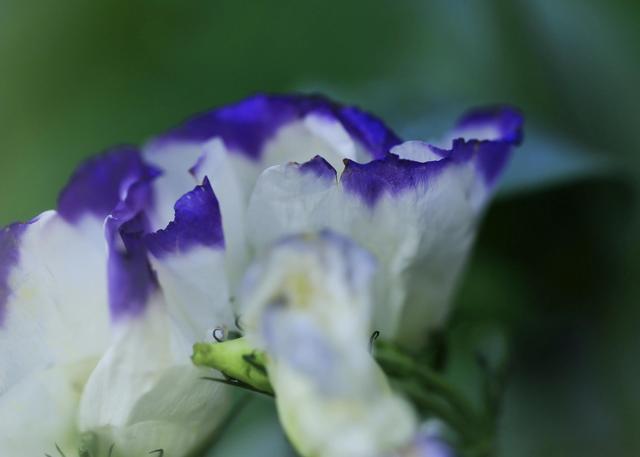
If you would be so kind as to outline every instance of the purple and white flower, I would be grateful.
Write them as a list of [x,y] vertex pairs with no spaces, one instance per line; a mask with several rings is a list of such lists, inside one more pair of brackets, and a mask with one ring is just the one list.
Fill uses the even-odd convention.
[[[182,456],[208,438],[231,407],[226,387],[201,381],[202,372],[189,364],[192,343],[207,338],[213,328],[233,325],[238,300],[233,300],[253,257],[271,252],[273,244],[288,236],[330,229],[338,237],[352,239],[372,254],[317,264],[310,270],[322,277],[329,297],[357,298],[351,306],[334,308],[352,325],[353,341],[360,340],[371,327],[404,344],[421,344],[428,330],[441,324],[447,313],[450,296],[472,244],[478,220],[521,133],[522,116],[508,107],[468,114],[438,147],[416,141],[404,142],[376,118],[357,109],[338,105],[321,97],[259,95],[194,118],[141,148],[120,147],[82,164],[61,194],[57,210],[44,213],[28,223],[12,225],[0,232],[0,455],[52,455],[57,446],[71,454],[90,435],[93,445],[136,456],[162,447],[167,455]],[[333,276],[345,266],[344,275],[367,275],[371,255],[377,264],[372,291],[349,296],[350,280]],[[308,320],[303,313],[290,317],[267,311],[270,300],[256,301],[254,321],[279,329],[283,319]],[[327,324],[317,328],[331,344],[346,348],[350,341],[344,330]],[[278,376],[286,386],[303,378],[295,372]],[[261,277],[277,277],[280,266],[266,267]],[[272,344],[287,346],[287,334]],[[305,449],[305,432],[295,440]],[[323,350],[309,342],[309,353]]]

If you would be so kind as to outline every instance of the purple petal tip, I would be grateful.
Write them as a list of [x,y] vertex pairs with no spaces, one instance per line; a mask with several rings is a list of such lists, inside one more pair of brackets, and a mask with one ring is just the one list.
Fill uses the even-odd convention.
[[265,143],[284,125],[312,113],[333,118],[340,122],[348,133],[365,147],[373,158],[381,158],[394,146],[401,142],[400,138],[380,120],[374,116],[354,107],[342,106],[320,95],[276,95],[259,94],[241,101],[194,117],[156,141],[180,141],[201,142],[220,136],[228,147],[254,160],[259,160]]
[[77,169],[59,196],[58,205],[58,212],[67,221],[73,223],[78,221],[84,214],[90,214],[100,219],[104,219],[116,206],[129,186],[138,180],[156,176],[161,172],[143,162],[140,152],[136,148],[129,146],[123,146],[112,150],[88,160]]
[[302,173],[307,174],[312,174],[319,178],[327,179],[332,180],[337,180],[337,175],[336,170],[322,157],[317,155],[312,159],[300,165],[299,164],[299,169]]
[[523,137],[523,130],[524,118],[521,112],[515,108],[508,106],[498,106],[494,107],[480,108],[469,111],[459,121],[457,125],[457,129],[478,128],[495,128],[499,138],[492,138],[493,141],[502,141],[514,144],[521,144]]
[[150,251],[157,257],[161,257],[167,254],[184,252],[196,246],[224,247],[224,239],[221,215],[219,205],[208,178],[205,178],[204,183],[181,197],[175,205],[175,218],[166,228],[145,236],[145,242]]

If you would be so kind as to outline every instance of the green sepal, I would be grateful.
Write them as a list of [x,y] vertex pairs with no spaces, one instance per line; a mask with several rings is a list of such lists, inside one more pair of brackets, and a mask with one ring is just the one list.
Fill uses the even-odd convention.
[[213,368],[219,371],[231,379],[239,381],[264,393],[273,394],[273,390],[269,380],[266,368],[267,357],[265,353],[252,347],[245,337],[222,342],[206,343],[195,343],[193,349],[192,361],[197,366]]

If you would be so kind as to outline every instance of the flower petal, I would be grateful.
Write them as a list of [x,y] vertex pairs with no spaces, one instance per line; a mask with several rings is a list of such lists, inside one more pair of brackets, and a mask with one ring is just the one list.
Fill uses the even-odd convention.
[[224,248],[224,238],[220,211],[219,206],[208,179],[205,177],[203,184],[197,187],[180,198],[175,205],[175,219],[166,228],[145,236],[145,242],[150,251],[157,257],[187,252],[195,247],[204,246],[215,248]]
[[[369,293],[370,279],[375,270],[375,261],[369,253],[345,238],[329,231],[323,231],[316,234],[294,235],[280,240],[268,253],[262,262],[255,262],[248,271],[240,300],[242,304],[242,323],[267,338],[270,332],[264,333],[265,316],[270,314],[281,315],[280,311],[292,307],[285,315],[295,315],[298,309],[305,315],[313,314],[313,319],[325,323],[327,332],[335,332],[330,335],[323,332],[327,338],[348,343],[359,341],[366,345],[370,334],[371,306]],[[257,341],[260,346],[268,344],[268,338]],[[333,322],[340,322],[339,326],[333,327]]]
[[106,284],[106,254],[103,243],[95,244],[96,234],[102,232],[101,225],[96,219],[86,219],[72,226],[54,212],[47,212],[28,224],[18,224],[2,230],[0,234],[0,293],[0,396],[4,394],[23,379],[36,371],[60,364],[65,364],[101,354],[108,342],[108,314]]
[[145,234],[150,231],[150,224],[147,216],[149,207],[153,197],[151,179],[137,182],[130,187],[127,194],[105,221],[105,231],[108,249],[108,284],[110,312],[113,320],[118,320],[128,316],[136,316],[142,313],[149,300],[150,295],[157,289],[157,279],[151,269],[148,259],[147,250],[143,240]]
[[208,181],[182,197],[175,205],[175,220],[161,231],[149,233],[150,224],[146,216],[153,193],[153,179],[135,183],[106,223],[109,252],[109,281],[113,340],[87,382],[80,405],[79,422],[81,431],[98,434],[100,441],[114,442],[117,449],[143,453],[162,448],[169,455],[182,456],[189,452],[213,431],[228,408],[228,394],[218,385],[202,380],[203,372],[191,365],[189,358],[193,342],[205,336],[206,325],[217,325],[218,316],[224,316],[224,325],[232,322],[226,290],[222,251],[224,243],[218,205]]
[[[193,183],[186,174],[191,170],[200,180],[207,175],[220,198],[224,215],[227,211],[226,195],[218,186],[227,187],[228,179],[220,180],[221,173],[209,172],[199,173],[201,157],[216,138],[222,144],[216,147],[225,150],[230,157],[223,162],[234,168],[238,181],[230,187],[240,186],[245,199],[251,194],[257,177],[264,168],[293,161],[305,162],[319,153],[338,170],[344,158],[365,162],[386,155],[391,147],[400,143],[400,139],[378,119],[353,107],[341,106],[320,96],[276,95],[260,94],[234,104],[223,107],[196,117],[170,132],[151,141],[144,149],[144,159],[162,170],[164,175],[156,182],[156,209],[150,217],[153,230],[166,226],[171,219],[171,207],[173,202],[192,187]],[[219,158],[214,157],[213,163],[221,162]]]
[[186,455],[211,434],[219,424],[230,406],[228,390],[224,386],[201,379],[206,373],[191,365],[188,358],[192,341],[186,340],[181,332],[174,326],[169,317],[161,294],[157,291],[149,295],[149,301],[137,317],[117,322],[114,327],[114,340],[87,381],[80,404],[79,419],[79,431],[97,434],[101,442],[112,442],[122,455],[144,455],[155,449],[163,449],[166,454],[178,457]]
[[76,428],[76,415],[80,397],[81,389],[96,361],[89,359],[72,364],[58,365],[30,374],[8,392],[0,396],[0,454],[4,456],[31,456],[58,455],[57,447],[69,456],[77,450],[78,436]]
[[124,146],[112,150],[88,160],[78,168],[60,195],[58,203],[59,214],[66,220],[70,222],[76,222],[84,216],[89,215],[94,217],[101,221],[109,214],[123,198],[132,183],[156,175],[160,172],[144,162],[139,150],[129,146]]
[[523,137],[522,127],[523,123],[523,116],[517,109],[506,106],[500,106],[496,107],[482,108],[473,110],[464,115],[459,121],[456,127],[450,135],[451,140],[462,138],[466,140],[493,141],[503,141],[512,144],[520,144]]
[[301,172],[302,167],[296,164],[268,169],[259,179],[249,207],[249,239],[258,252],[279,237],[299,231],[317,230],[326,227],[353,238],[375,254],[381,265],[375,284],[377,292],[374,326],[388,338],[399,338],[410,344],[424,339],[427,330],[440,324],[447,314],[449,301],[474,239],[477,223],[510,156],[521,125],[501,120],[515,118],[516,114],[499,114],[493,117],[476,115],[478,119],[511,127],[503,129],[504,137],[495,141],[455,140],[450,149],[441,149],[422,142],[413,141],[394,147],[386,158],[365,163],[347,160],[339,184]]
[[245,286],[243,323],[247,326],[248,336],[267,351],[269,377],[275,392],[280,419],[292,443],[303,456],[360,457],[381,456],[407,443],[414,432],[415,420],[410,406],[392,393],[383,374],[367,350],[370,328],[371,303],[369,293],[374,266],[372,256],[348,240],[330,232],[322,232],[317,235],[290,237],[277,244],[264,259],[250,270]]
[[[474,239],[477,224],[495,183],[511,152],[511,145],[505,142],[484,142],[456,140],[451,150],[439,150],[422,143],[410,142],[394,148],[390,156],[382,160],[364,164],[348,163],[341,178],[341,184],[347,199],[347,232],[377,255],[383,266],[387,282],[379,287],[382,307],[389,313],[378,313],[377,323],[384,334],[393,335],[408,343],[414,343],[425,338],[427,330],[440,324],[447,314],[449,301]],[[442,159],[419,162],[398,157],[425,157],[434,151]],[[421,148],[429,151],[419,154]]]
[[144,241],[152,255],[151,261],[168,305],[169,312],[186,337],[194,342],[204,339],[211,335],[212,326],[232,326],[233,316],[229,295],[224,260],[224,240],[220,210],[215,196],[207,178],[204,183],[182,197],[175,205],[175,218],[167,228],[145,236]]
[[255,183],[255,170],[242,159],[230,154],[220,139],[216,138],[202,145],[203,151],[196,164],[191,168],[190,173],[201,183],[205,178],[209,179],[215,189],[215,193],[220,205],[223,229],[228,254],[225,259],[231,284],[237,286],[248,263],[248,256],[245,229],[245,213],[249,197],[249,193]]
[[337,208],[327,205],[327,200],[337,186],[336,172],[330,164],[321,157],[317,156],[310,161],[302,164],[292,163],[272,167],[267,169],[261,174],[251,198],[247,214],[247,236],[253,248],[261,253],[274,242],[283,236],[317,230],[320,221],[331,216],[329,211]]
[[175,142],[200,143],[216,137],[221,137],[229,149],[237,152],[253,160],[261,159],[265,155],[267,142],[274,138],[280,129],[287,124],[301,120],[310,115],[327,119],[339,123],[347,134],[352,138],[373,158],[382,158],[392,146],[400,143],[400,139],[377,118],[356,108],[341,106],[321,96],[285,95],[269,95],[259,94],[255,96],[201,115],[192,119],[158,140],[164,142]]

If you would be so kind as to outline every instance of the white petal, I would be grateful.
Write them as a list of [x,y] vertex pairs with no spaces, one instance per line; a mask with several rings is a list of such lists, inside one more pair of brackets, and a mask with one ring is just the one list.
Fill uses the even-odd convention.
[[277,363],[269,367],[269,374],[275,391],[280,420],[294,446],[302,456],[335,457],[380,457],[388,455],[394,450],[407,444],[416,430],[416,421],[410,405],[390,391],[384,376],[366,351],[361,351],[358,358],[352,347],[351,359],[358,360],[358,369],[343,371],[341,376],[333,381],[343,384],[344,391],[327,393],[322,386],[288,366]]
[[[472,164],[453,164],[442,166],[436,161],[426,163],[418,177],[412,177],[409,170],[402,170],[401,179],[406,179],[406,184],[401,184],[399,189],[383,189],[376,201],[368,200],[366,194],[351,182],[342,181],[346,223],[343,229],[375,254],[382,266],[377,289],[378,302],[375,325],[385,337],[393,337],[409,342],[423,339],[427,329],[439,325],[446,316],[451,295],[473,241],[478,213],[473,192],[476,180]],[[359,178],[366,182],[376,179],[373,171],[364,170]],[[417,162],[401,162],[409,167],[420,166]]]
[[324,213],[329,209],[327,205],[330,193],[337,188],[336,172],[324,159],[317,157],[309,162],[302,164],[293,163],[271,167],[263,172],[252,195],[248,211],[247,235],[252,247],[260,253],[270,246],[274,241],[286,235],[316,230],[324,218],[333,215]]
[[198,181],[202,182],[205,178],[209,179],[219,202],[222,215],[223,230],[225,235],[226,257],[227,268],[232,284],[238,283],[248,262],[248,257],[245,230],[245,215],[250,192],[255,182],[257,171],[254,166],[241,156],[230,154],[220,139],[216,138],[203,145],[203,152],[192,172]]
[[102,225],[94,218],[84,218],[81,222],[71,225],[66,222],[54,212],[47,212],[31,223],[23,226],[18,236],[11,235],[11,228],[2,230],[2,245],[12,247],[15,255],[14,260],[3,258],[3,262],[8,271],[3,317],[0,321],[0,395],[27,376],[35,372],[52,366],[61,365],[100,355],[108,344],[109,322],[106,286],[106,253]]
[[161,296],[156,293],[141,315],[117,323],[114,341],[89,378],[82,396],[79,415],[80,431],[97,433],[101,439],[113,442],[118,450],[147,453],[155,449],[164,449],[166,455],[181,456],[185,455],[212,433],[226,413],[229,406],[228,392],[223,386],[201,379],[204,373],[191,365],[186,353],[190,350],[191,341],[184,341],[182,336],[173,326],[168,316]]
[[293,122],[282,127],[273,138],[266,143],[263,155],[262,163],[264,168],[279,164],[285,164],[289,162],[305,162],[320,154],[336,169],[342,169],[342,160],[346,158],[355,159],[365,155],[355,144],[338,121],[316,115],[310,114],[300,121]]
[[78,434],[76,428],[76,415],[82,388],[91,370],[95,365],[95,360],[90,359],[66,365],[57,365],[51,368],[32,373],[0,397],[0,456],[31,456],[58,455],[56,444],[67,455],[74,455],[78,447]]
[[184,337],[192,342],[201,341],[211,337],[213,329],[220,327],[230,327],[235,323],[229,295],[227,280],[224,268],[224,251],[200,247],[181,255],[170,255],[160,259],[154,257],[150,260],[156,272],[167,302],[170,315],[173,323]]
[[371,310],[370,291],[373,263],[368,253],[344,238],[328,232],[323,232],[316,236],[291,237],[276,245],[262,262],[257,263],[249,273],[242,302],[246,312],[243,317],[249,337],[266,350],[269,357],[268,372],[275,391],[280,419],[291,441],[303,456],[334,457],[369,457],[382,456],[408,442],[415,429],[414,415],[408,404],[392,393],[383,374],[367,351]]
[[154,201],[153,208],[149,208],[147,214],[150,219],[151,229],[153,231],[163,228],[173,219],[173,205],[183,195],[199,183],[189,171],[191,167],[195,165],[202,152],[201,144],[194,143],[171,143],[161,147],[149,146],[143,152],[144,160],[161,170],[162,174],[153,181],[153,193]]
[[204,340],[210,335],[213,328],[232,325],[234,320],[228,289],[227,274],[225,270],[225,246],[220,209],[218,202],[207,178],[204,183],[181,197],[175,205],[175,218],[166,228],[145,237],[144,242],[151,253],[151,261],[156,273],[173,322],[181,330],[183,338],[193,343]]
[[259,180],[249,207],[249,239],[258,253],[279,237],[294,233],[329,228],[352,238],[374,253],[381,264],[375,282],[376,300],[374,326],[385,338],[398,338],[412,344],[425,338],[427,329],[440,325],[446,316],[452,294],[474,239],[477,222],[489,198],[497,175],[508,157],[512,145],[497,142],[473,143],[457,142],[452,151],[439,150],[421,142],[407,142],[393,149],[387,158],[363,164],[348,162],[337,186],[334,180],[301,171],[307,164],[276,167],[265,171]]
[[262,260],[254,264],[248,272],[240,299],[243,323],[257,338],[258,345],[270,345],[269,328],[264,326],[268,323],[270,314],[275,318],[273,325],[278,326],[280,320],[289,321],[301,313],[314,321],[326,338],[347,344],[366,344],[370,335],[370,321],[371,305],[369,289],[375,266],[373,258],[364,250],[347,239],[326,231],[318,233],[286,238],[274,246]]

